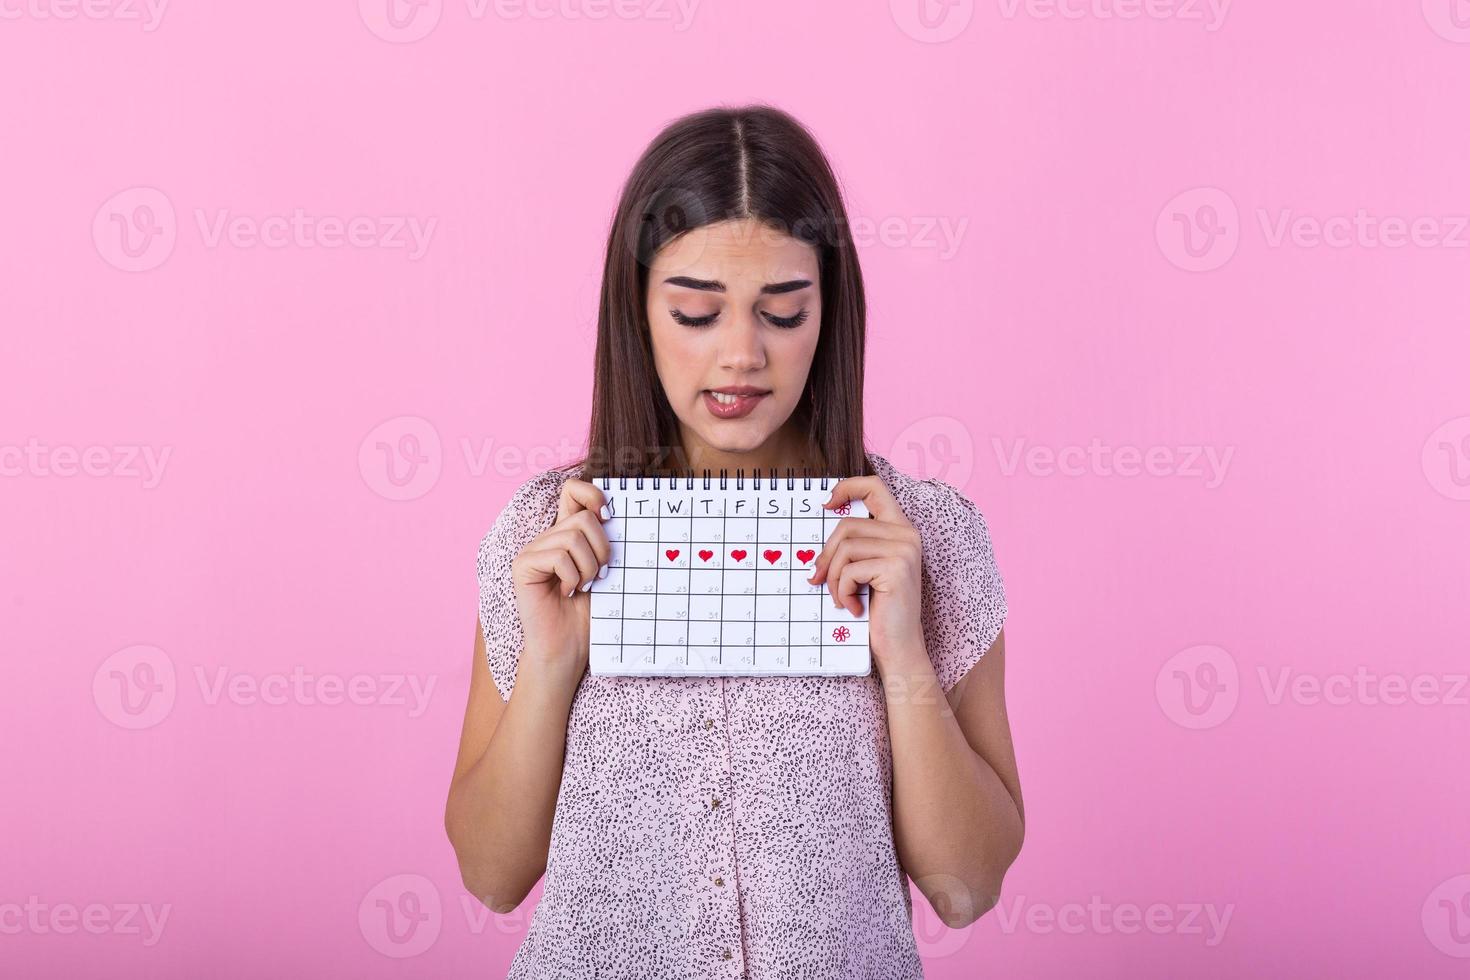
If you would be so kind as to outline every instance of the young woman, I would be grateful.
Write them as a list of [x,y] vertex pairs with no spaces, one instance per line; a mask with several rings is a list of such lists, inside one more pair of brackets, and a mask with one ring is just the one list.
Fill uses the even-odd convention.
[[[702,111],[670,124],[648,147],[624,187],[607,248],[597,342],[588,457],[534,476],[517,489],[479,546],[480,601],[469,700],[445,821],[467,888],[498,913],[513,910],[545,873],[544,892],[510,971],[511,978],[797,978],[899,980],[924,976],[911,926],[910,878],[948,926],[961,928],[992,907],[1023,840],[1023,807],[1003,693],[1005,595],[984,518],[963,494],[942,480],[915,480],[863,446],[862,410],[865,303],[861,275],[835,178],[811,134],[780,110],[760,106]],[[840,475],[828,506],[861,499],[872,516],[843,518],[819,554],[811,581],[857,613],[866,583],[874,674],[858,677],[595,677],[588,674],[590,585],[609,561],[603,494],[591,477],[715,473]]]

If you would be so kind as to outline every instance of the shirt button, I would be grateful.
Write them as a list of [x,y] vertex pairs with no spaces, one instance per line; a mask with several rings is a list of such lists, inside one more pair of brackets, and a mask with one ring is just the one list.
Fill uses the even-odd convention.
[[728,960],[732,958],[732,954],[731,950],[727,948],[723,950],[722,954],[722,958]]
[[724,881],[722,877],[716,877],[712,880],[716,886],[724,886]]
[[709,719],[705,719],[704,727],[707,729],[712,729],[714,725],[713,719]]
[[718,808],[721,802],[719,798],[714,798],[711,803],[712,808]]

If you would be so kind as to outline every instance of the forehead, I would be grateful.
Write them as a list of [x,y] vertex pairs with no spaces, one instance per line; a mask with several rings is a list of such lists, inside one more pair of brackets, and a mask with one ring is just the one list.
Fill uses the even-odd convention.
[[660,278],[680,274],[728,282],[742,280],[758,284],[804,277],[816,280],[818,268],[817,254],[814,247],[770,225],[749,218],[701,226],[666,244],[654,258],[650,270]]

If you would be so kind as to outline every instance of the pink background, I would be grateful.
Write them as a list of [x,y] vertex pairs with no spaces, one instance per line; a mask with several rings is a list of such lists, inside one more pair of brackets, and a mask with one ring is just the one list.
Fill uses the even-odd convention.
[[[76,977],[503,976],[534,904],[495,918],[465,895],[440,821],[471,667],[477,543],[515,486],[582,445],[603,238],[625,172],[664,121],[707,104],[771,100],[813,127],[845,183],[870,292],[869,446],[908,471],[958,484],[987,514],[1010,597],[1008,691],[1029,817],[1027,841],[1000,907],[969,929],[945,931],[919,899],[917,927],[929,977],[1461,976],[1470,965],[1467,544],[1470,539],[1470,311],[1464,96],[1470,89],[1470,2],[1205,3],[1188,0],[953,3],[797,4],[722,0],[492,6],[435,0],[390,22],[383,1],[168,5],[156,21],[144,6],[17,0],[0,8],[0,122],[4,135],[0,274],[0,632],[3,636],[0,951],[6,973]],[[352,243],[327,224],[260,244],[250,230],[297,209],[314,221],[362,219]],[[427,233],[426,249],[394,247],[403,218]]]

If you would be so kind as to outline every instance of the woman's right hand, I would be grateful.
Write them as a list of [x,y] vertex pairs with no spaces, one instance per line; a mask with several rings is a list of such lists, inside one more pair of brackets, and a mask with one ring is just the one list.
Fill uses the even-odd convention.
[[612,555],[610,545],[602,524],[603,492],[590,482],[569,478],[563,483],[556,520],[551,527],[530,541],[512,562],[512,580],[524,636],[522,656],[579,680],[588,662],[590,627],[590,598],[582,587],[597,577]]

